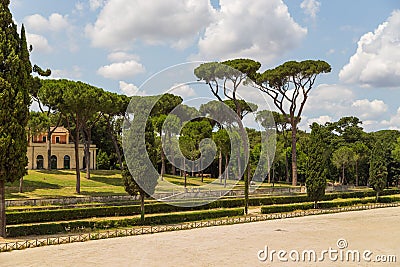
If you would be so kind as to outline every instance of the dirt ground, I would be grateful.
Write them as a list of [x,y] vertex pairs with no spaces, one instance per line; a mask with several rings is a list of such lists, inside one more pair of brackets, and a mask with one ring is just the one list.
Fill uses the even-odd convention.
[[[183,231],[161,233],[149,235],[119,238],[36,248],[6,253],[0,253],[0,266],[134,266],[400,266],[400,207],[389,208],[305,217],[198,229]],[[373,262],[377,256],[390,256],[395,254],[397,263],[379,263]],[[304,250],[312,250],[316,252],[317,262],[308,261],[308,254],[304,254],[306,259],[302,261]],[[288,252],[280,258],[288,262],[282,262],[278,257],[278,252],[271,255],[272,250]],[[353,262],[352,251],[360,254],[360,262]],[[259,260],[266,256],[264,252],[267,245],[269,258],[264,261]],[[299,252],[299,262],[295,262],[296,256]],[[337,241],[342,239],[339,249]],[[322,253],[324,260],[319,262]],[[345,255],[350,255],[348,262]],[[339,259],[343,254],[343,260]],[[368,258],[372,261],[367,262]]]

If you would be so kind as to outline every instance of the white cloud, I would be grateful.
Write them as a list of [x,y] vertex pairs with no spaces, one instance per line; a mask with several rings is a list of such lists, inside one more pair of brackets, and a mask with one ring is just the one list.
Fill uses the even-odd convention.
[[132,60],[138,61],[139,60],[139,56],[132,54],[131,54],[124,52],[113,52],[108,55],[108,60],[111,62],[120,62]]
[[327,122],[331,122],[333,121],[332,117],[325,115],[323,115],[316,118],[312,118],[308,119],[307,117],[303,116],[301,121],[300,122],[299,127],[301,130],[309,132],[310,130],[310,126],[315,122],[321,125],[323,125]]
[[318,12],[319,12],[319,8],[321,4],[321,3],[315,0],[304,0],[301,4],[300,6],[303,10],[305,14],[310,16],[311,18],[315,19]]
[[109,65],[103,66],[98,69],[97,73],[105,78],[116,79],[130,78],[138,74],[145,72],[145,70],[144,66],[140,63],[134,60],[130,60],[128,61],[116,63],[113,63]]
[[35,53],[37,52],[40,53],[49,53],[53,51],[53,48],[49,45],[48,41],[45,37],[41,35],[35,34],[26,33],[27,42],[28,46],[31,45],[32,45],[34,54]]
[[92,11],[96,10],[104,5],[105,1],[106,0],[89,0],[89,4],[90,8]]
[[354,93],[349,89],[343,86],[334,84],[321,84],[312,90],[305,106],[304,111],[307,112],[313,112],[317,110],[323,111],[323,114],[334,114],[336,113],[339,117],[345,114],[348,107],[352,105],[352,103],[355,98]]
[[382,121],[382,125],[383,125],[387,128],[393,130],[400,130],[400,107],[399,107],[396,114],[389,119],[391,120],[386,120]]
[[329,49],[326,54],[327,55],[331,55],[335,53],[336,52],[335,49]]
[[241,57],[255,58],[263,63],[270,63],[275,59],[284,53],[298,46],[301,41],[307,34],[307,29],[302,27],[294,21],[290,14],[286,5],[280,0],[269,0],[271,1],[259,0],[246,1],[240,0],[220,0],[221,9],[217,11],[216,20],[206,28],[204,36],[199,41],[199,54],[195,58],[206,60],[216,60]]
[[399,87],[400,81],[400,9],[393,12],[386,22],[382,23],[374,32],[370,32],[362,36],[358,42],[358,47],[356,52],[350,59],[349,63],[343,67],[339,74],[340,80],[347,83],[358,84],[367,87]]
[[84,4],[81,2],[77,2],[75,5],[75,10],[79,12],[82,12],[84,9]]
[[143,90],[143,92],[139,90],[139,88],[133,84],[124,82],[125,81],[119,81],[119,87],[120,89],[125,95],[130,96],[136,95],[145,96],[146,94]]
[[309,125],[313,122],[318,122],[335,121],[345,116],[355,116],[359,118],[363,121],[363,125],[369,127],[368,130],[377,129],[380,127],[379,121],[388,116],[388,106],[384,101],[376,99],[371,100],[365,99],[358,99],[356,95],[349,89],[343,86],[332,84],[333,85],[322,84],[313,90],[305,106],[303,114],[306,118],[302,118],[300,128],[307,130]]
[[51,78],[56,79],[69,79],[74,80],[78,79],[82,77],[82,71],[80,67],[78,66],[73,66],[71,70],[69,70],[63,69],[65,70],[56,69],[52,70]]
[[377,117],[375,116],[380,116],[388,110],[388,108],[386,104],[381,100],[376,100],[370,101],[367,99],[363,99],[361,100],[357,100],[353,102],[352,107],[354,107],[358,115],[361,119],[365,119],[367,118],[369,119]]
[[196,96],[196,94],[195,90],[188,85],[186,84],[177,84],[173,85],[170,91],[167,91],[172,94],[181,96],[184,98],[189,97]]
[[38,14],[31,15],[24,18],[24,23],[26,24],[26,28],[31,32],[45,32],[49,30],[57,32],[67,28],[69,27],[69,25],[67,17],[57,13],[54,13],[50,15],[48,19]]
[[134,41],[140,40],[147,44],[167,44],[179,48],[184,48],[191,44],[211,21],[213,17],[214,10],[208,0],[154,0],[150,1],[132,0],[109,0],[105,4],[97,18],[96,23],[86,26],[86,34],[91,40],[93,46],[110,48],[114,49],[130,47]]

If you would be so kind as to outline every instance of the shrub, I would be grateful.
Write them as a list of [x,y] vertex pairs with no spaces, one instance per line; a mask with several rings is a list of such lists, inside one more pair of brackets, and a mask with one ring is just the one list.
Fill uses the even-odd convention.
[[[112,228],[136,226],[141,224],[139,217],[117,220],[84,221],[78,221],[55,223],[47,223],[28,225],[7,226],[7,236],[11,237],[31,235],[35,235],[54,234],[74,232],[86,230],[108,229]],[[224,217],[240,216],[244,213],[243,209],[219,209],[221,210],[198,211],[182,213],[176,213],[164,215],[155,215],[145,217],[145,225],[154,225],[169,224],[193,221],[219,218]]]

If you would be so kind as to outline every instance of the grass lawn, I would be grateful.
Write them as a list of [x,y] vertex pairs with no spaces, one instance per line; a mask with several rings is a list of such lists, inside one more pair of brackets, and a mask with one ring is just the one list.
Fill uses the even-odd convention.
[[[6,184],[6,199],[37,198],[65,197],[78,196],[94,196],[117,195],[126,195],[121,177],[120,171],[116,170],[96,170],[91,172],[91,180],[85,179],[85,172],[81,172],[81,193],[76,195],[75,191],[76,181],[75,171],[69,170],[55,170],[51,171],[43,170],[29,170],[27,175],[24,176],[23,193],[19,193],[19,181]],[[193,188],[201,186],[207,186],[207,189],[216,190],[224,190],[223,185],[212,183],[216,178],[204,178],[203,184],[200,177],[191,177],[187,176],[187,184],[188,188]],[[179,176],[166,175],[163,181],[159,180],[157,187],[157,191],[172,191],[171,189],[174,185],[183,186],[184,182],[184,178]],[[234,185],[233,189],[244,190],[244,184],[242,180],[236,184],[237,180],[227,180],[228,188]],[[272,187],[272,184],[264,183],[258,188],[267,188]],[[291,185],[275,183],[275,187],[291,187]]]
[[90,180],[85,178],[85,172],[81,172],[81,194],[75,194],[76,179],[75,172],[67,170],[59,170],[49,171],[45,170],[41,171],[35,170],[29,170],[28,175],[24,176],[23,193],[19,193],[19,180],[11,184],[10,183],[6,184],[6,198],[9,199],[32,198],[44,198],[74,196],[90,196],[113,195],[126,195],[123,185],[120,172],[118,171],[99,171],[101,170],[92,171]]

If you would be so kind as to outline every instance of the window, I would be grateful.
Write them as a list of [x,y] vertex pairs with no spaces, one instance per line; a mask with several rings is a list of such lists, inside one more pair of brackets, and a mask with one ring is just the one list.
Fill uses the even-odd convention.
[[54,155],[52,155],[51,158],[51,169],[57,169],[57,157]]
[[37,169],[43,169],[44,167],[44,157],[42,155],[38,155],[37,157],[36,166]]
[[60,143],[60,137],[56,137],[56,143]]
[[64,169],[70,169],[70,157],[67,155],[65,155],[64,158]]
[[43,142],[46,142],[46,136],[43,136],[42,139]]

